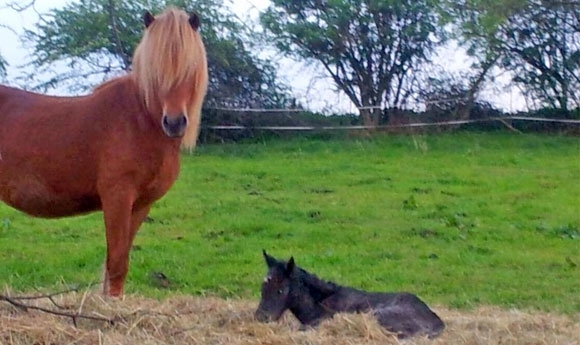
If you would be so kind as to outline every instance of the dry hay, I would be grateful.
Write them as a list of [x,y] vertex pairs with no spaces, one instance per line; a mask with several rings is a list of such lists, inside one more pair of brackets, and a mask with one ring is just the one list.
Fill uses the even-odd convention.
[[253,313],[258,301],[229,300],[207,297],[176,296],[160,301],[130,295],[123,300],[104,299],[96,292],[71,293],[53,298],[56,305],[47,299],[20,300],[28,304],[64,312],[117,320],[113,325],[103,321],[77,318],[75,326],[72,318],[30,309],[26,311],[0,300],[0,344],[22,345],[75,344],[139,344],[146,345],[169,344],[239,345],[244,344],[276,345],[297,344],[341,345],[368,344],[440,344],[469,345],[483,344],[546,345],[580,345],[580,314],[569,317],[552,314],[502,310],[494,307],[484,307],[468,312],[435,307],[436,311],[447,324],[447,328],[439,338],[432,340],[422,338],[400,341],[383,330],[370,315],[340,314],[322,324],[317,328],[299,332],[299,324],[288,312],[279,323],[262,324],[253,320]]

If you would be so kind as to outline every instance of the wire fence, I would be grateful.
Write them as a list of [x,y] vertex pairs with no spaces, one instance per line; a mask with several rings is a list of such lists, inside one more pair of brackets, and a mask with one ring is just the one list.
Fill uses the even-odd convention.
[[426,122],[398,124],[374,125],[375,126],[357,125],[331,126],[263,126],[257,125],[253,126],[237,125],[214,125],[204,126],[207,128],[217,130],[248,130],[246,129],[261,130],[292,131],[309,131],[332,130],[366,130],[395,128],[416,127],[445,126],[498,121],[502,122],[514,120],[537,122],[545,122],[569,124],[580,126],[580,120],[568,119],[555,119],[534,117],[514,116],[508,116],[504,117],[493,117],[481,119],[460,120],[456,120],[432,122]]
[[246,139],[251,140],[271,138],[288,138],[296,136],[341,136],[345,137],[367,135],[375,133],[408,134],[436,133],[467,130],[491,131],[496,130],[508,130],[519,133],[537,132],[580,136],[580,118],[572,113],[560,114],[548,113],[556,117],[530,116],[525,114],[505,115],[495,110],[489,111],[485,109],[467,113],[460,113],[456,111],[427,112],[419,113],[398,109],[380,109],[379,113],[381,117],[378,124],[368,125],[363,122],[361,117],[351,114],[326,116],[301,109],[226,108],[205,108],[200,131],[200,142],[208,143],[215,142],[235,142]]

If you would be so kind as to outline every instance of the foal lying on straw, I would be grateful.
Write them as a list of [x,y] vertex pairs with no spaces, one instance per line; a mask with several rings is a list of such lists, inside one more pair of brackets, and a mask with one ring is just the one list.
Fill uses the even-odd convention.
[[398,293],[367,292],[321,280],[314,275],[295,265],[293,257],[287,262],[277,260],[263,251],[268,270],[262,286],[261,301],[255,313],[256,319],[262,322],[279,319],[288,308],[303,325],[314,326],[320,323],[323,319],[330,318],[338,312],[372,312],[382,327],[397,334],[399,338],[405,338],[417,335],[425,335],[431,338],[438,336],[445,327],[443,322],[427,305],[414,294],[404,292]]

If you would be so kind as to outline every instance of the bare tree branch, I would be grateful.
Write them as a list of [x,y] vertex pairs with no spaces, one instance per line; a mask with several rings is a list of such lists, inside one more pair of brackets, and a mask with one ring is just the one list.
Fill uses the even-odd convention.
[[36,1],[37,0],[29,0],[29,1],[21,5],[20,3],[16,2],[7,2],[3,8],[9,8],[13,10],[18,12],[22,12],[34,6]]
[[110,23],[115,42],[115,48],[118,54],[121,58],[123,62],[124,66],[124,70],[128,70],[131,65],[130,59],[124,47],[119,35],[119,31],[117,26],[115,5],[113,0],[109,0],[107,8],[109,16]]
[[121,320],[117,318],[107,318],[99,316],[88,315],[77,312],[69,312],[56,310],[38,306],[31,305],[23,302],[25,300],[29,301],[32,300],[49,299],[53,305],[60,309],[68,309],[59,305],[54,301],[53,297],[73,292],[77,292],[81,289],[78,287],[47,294],[42,294],[35,296],[11,296],[0,294],[0,301],[4,301],[11,305],[20,309],[26,312],[30,310],[35,310],[54,315],[71,318],[72,322],[76,328],[78,319],[84,319],[104,322],[110,325],[113,325]]

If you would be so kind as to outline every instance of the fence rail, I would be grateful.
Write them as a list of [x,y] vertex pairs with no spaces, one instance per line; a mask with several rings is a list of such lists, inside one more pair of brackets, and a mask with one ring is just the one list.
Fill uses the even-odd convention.
[[456,125],[485,122],[498,121],[503,123],[510,120],[541,122],[563,123],[580,125],[580,120],[568,119],[555,119],[535,117],[510,116],[504,117],[497,117],[481,119],[461,120],[456,120],[437,122],[408,123],[402,124],[369,126],[359,125],[337,126],[254,126],[232,125],[214,125],[204,126],[204,128],[219,130],[270,130],[285,131],[338,130],[350,130],[381,129],[413,127],[422,127],[437,126]]

